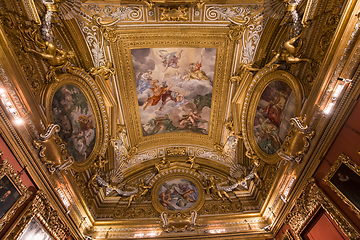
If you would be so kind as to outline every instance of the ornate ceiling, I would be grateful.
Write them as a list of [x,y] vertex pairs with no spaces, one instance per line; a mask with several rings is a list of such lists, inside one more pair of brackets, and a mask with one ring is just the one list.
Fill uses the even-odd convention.
[[[337,85],[351,90],[351,83],[340,79],[352,79],[359,61],[356,53],[358,24],[355,14],[359,7],[356,1],[332,0],[312,1],[171,1],[81,1],[76,0],[45,2],[35,0],[1,1],[1,85],[8,94],[3,99],[2,123],[5,137],[24,154],[29,171],[62,212],[76,239],[86,235],[97,239],[144,238],[174,238],[222,236],[239,239],[264,239],[273,237],[284,221],[307,174],[317,167],[310,162],[311,156],[321,155],[325,150],[321,148],[321,135],[330,119],[326,112],[338,103],[335,94]],[[23,125],[13,125],[10,121],[24,119]]]

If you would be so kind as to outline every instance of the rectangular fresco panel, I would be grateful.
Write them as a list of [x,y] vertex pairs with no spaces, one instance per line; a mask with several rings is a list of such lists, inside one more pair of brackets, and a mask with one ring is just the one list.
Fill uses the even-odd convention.
[[141,122],[144,136],[147,136],[160,133],[175,132],[193,132],[203,134],[208,134],[210,115],[214,73],[216,57],[216,48],[146,48],[144,49],[134,49],[131,51],[136,84],[137,93]]

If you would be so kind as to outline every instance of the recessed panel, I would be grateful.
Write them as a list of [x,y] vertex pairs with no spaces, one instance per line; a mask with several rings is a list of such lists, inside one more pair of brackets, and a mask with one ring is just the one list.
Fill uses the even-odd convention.
[[142,128],[143,135],[147,136],[161,133],[178,132],[191,132],[208,135],[210,116],[213,85],[216,57],[216,48],[144,48],[142,49],[132,49],[131,52],[136,84],[136,89]]

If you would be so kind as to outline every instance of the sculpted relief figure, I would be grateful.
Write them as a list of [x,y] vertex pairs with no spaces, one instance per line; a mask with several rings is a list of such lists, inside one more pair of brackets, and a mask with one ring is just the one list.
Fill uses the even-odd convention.
[[50,69],[46,75],[46,78],[48,82],[57,81],[59,80],[56,75],[55,70],[59,70],[63,67],[68,65],[69,62],[68,62],[70,58],[74,57],[74,53],[70,51],[68,52],[58,48],[53,44],[47,41],[46,41],[43,48],[45,49],[44,52],[41,52],[25,47],[24,50],[31,53],[38,55],[47,61],[50,65]]
[[297,36],[292,38],[284,43],[283,48],[278,52],[272,51],[276,54],[275,55],[272,59],[266,66],[269,66],[274,63],[278,61],[279,63],[283,62],[288,64],[292,64],[302,62],[311,62],[311,59],[303,58],[299,58],[299,53],[302,47],[302,41],[299,41],[299,42],[298,46],[294,46],[295,42],[299,39],[301,35]]

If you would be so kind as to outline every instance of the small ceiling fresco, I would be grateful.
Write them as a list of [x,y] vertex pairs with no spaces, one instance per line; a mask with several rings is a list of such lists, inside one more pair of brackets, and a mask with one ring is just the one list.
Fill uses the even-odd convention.
[[275,154],[282,144],[284,140],[284,135],[288,132],[290,125],[290,118],[294,117],[295,99],[294,94],[290,86],[284,82],[280,81],[273,81],[266,87],[261,96],[258,104],[254,121],[254,133],[256,141],[261,150],[268,154]]
[[131,50],[133,66],[135,76],[137,97],[138,101],[143,135],[147,136],[160,133],[177,132],[191,132],[203,134],[208,134],[210,117],[213,85],[216,57],[216,48],[145,48]]
[[58,124],[61,128],[59,135],[66,144],[68,153],[73,156],[76,162],[83,162],[91,153],[94,147],[96,138],[96,134],[93,114],[89,104],[83,92],[77,87],[73,85],[68,84],[59,88],[54,95],[52,103],[52,110],[54,121],[54,123]]

